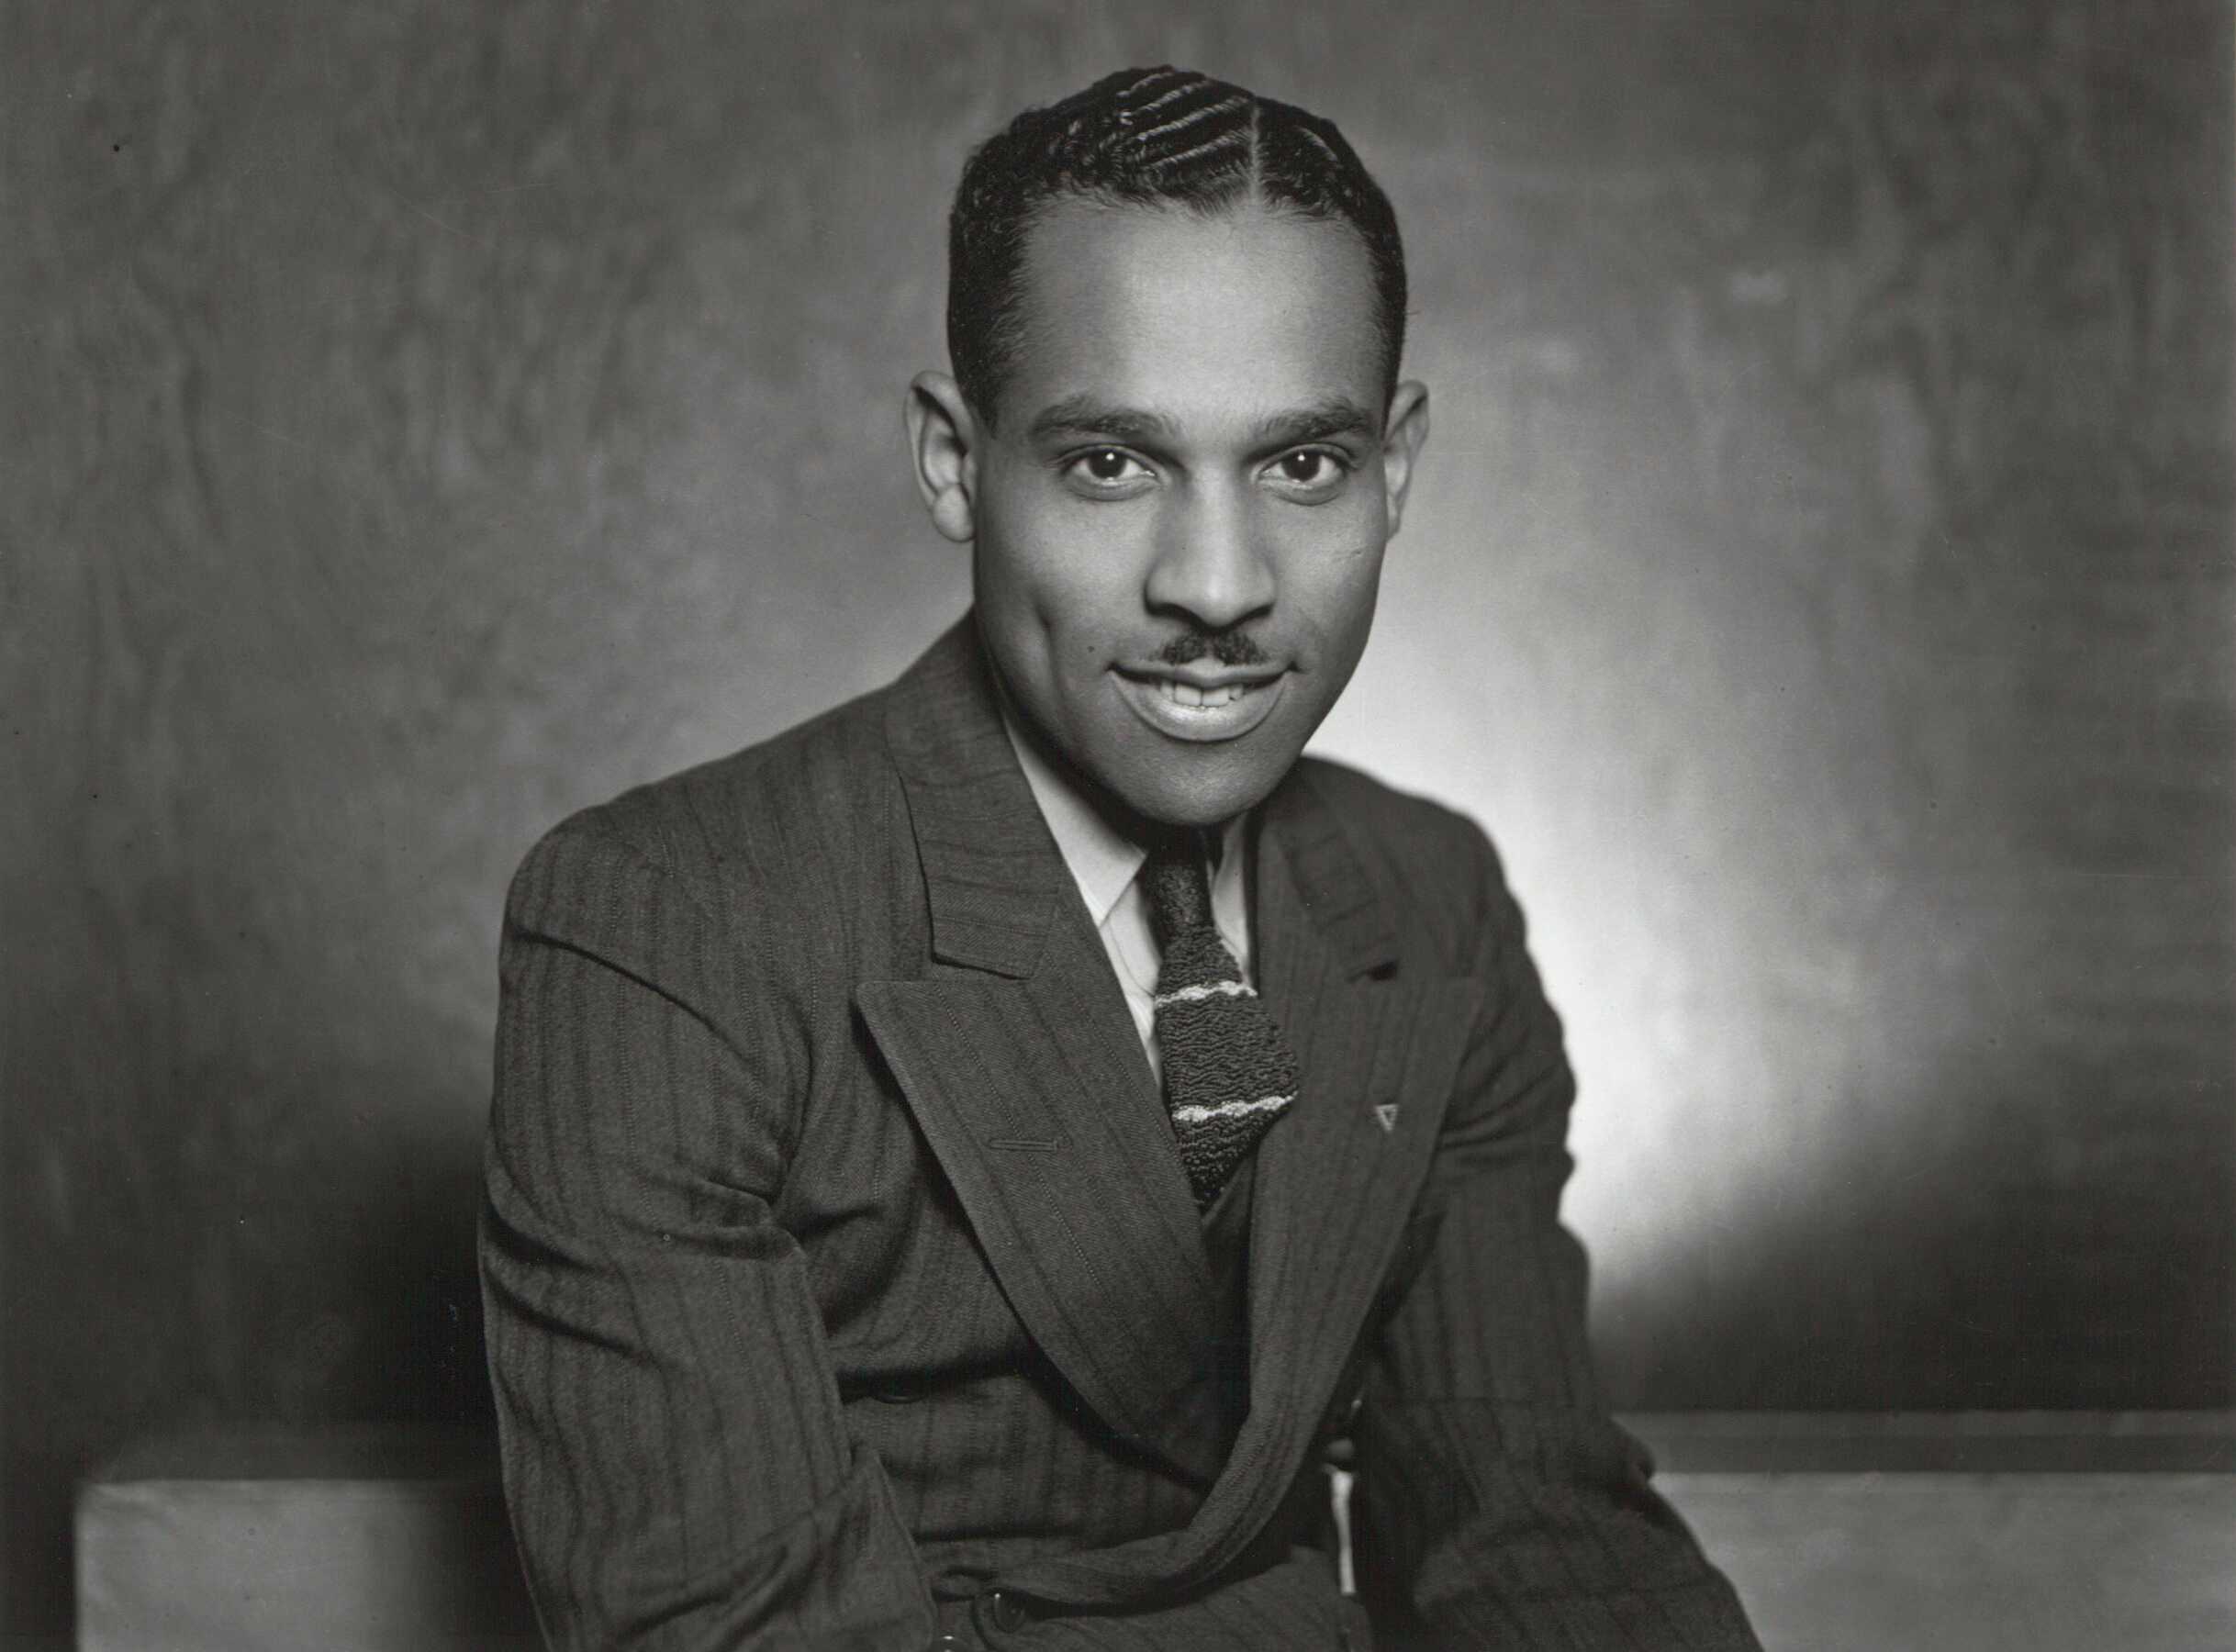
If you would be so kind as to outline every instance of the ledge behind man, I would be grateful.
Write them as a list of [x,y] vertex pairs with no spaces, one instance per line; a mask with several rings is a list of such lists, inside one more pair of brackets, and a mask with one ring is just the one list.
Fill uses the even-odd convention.
[[[919,374],[905,403],[915,474],[937,530],[971,549],[975,605],[899,682],[769,742],[575,816],[528,856],[509,900],[482,1260],[509,1498],[533,1591],[553,1643],[574,1646],[1753,1647],[1737,1600],[1648,1483],[1644,1453],[1610,1422],[1585,1343],[1582,1253],[1557,1222],[1572,1079],[1493,848],[1470,822],[1301,752],[1357,666],[1429,419],[1426,389],[1401,377],[1406,274],[1389,202],[1329,122],[1198,74],[1130,70],[1016,121],[968,162],[950,219],[949,373]],[[1341,1591],[1327,1465],[1348,1460],[1355,1595]]]

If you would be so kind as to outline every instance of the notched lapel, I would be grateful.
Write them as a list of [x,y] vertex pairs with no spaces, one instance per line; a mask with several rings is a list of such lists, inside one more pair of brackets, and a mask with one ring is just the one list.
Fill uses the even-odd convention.
[[[1097,1553],[1036,1561],[1003,1579],[1027,1593],[1089,1605],[1129,1600],[1146,1584],[1179,1591],[1210,1579],[1258,1535],[1293,1484],[1378,1289],[1387,1276],[1428,1166],[1483,990],[1472,979],[1377,979],[1395,959],[1395,941],[1358,868],[1322,812],[1307,809],[1287,817],[1271,810],[1258,858],[1259,990],[1297,1053],[1303,1076],[1297,1102],[1258,1145],[1250,1241],[1251,1381],[1249,1415],[1205,1501],[1185,1531]],[[1395,1107],[1392,1128],[1380,1124],[1377,1109]]]
[[[1030,1334],[1085,1400],[1129,1445],[1153,1452],[1202,1484],[1217,1475],[1224,1442],[1204,1356],[1214,1328],[1214,1301],[1199,1225],[1175,1152],[1148,1090],[1148,1073],[1128,1023],[1117,1029],[1090,994],[1095,977],[1068,966],[1069,938],[1056,940],[1042,969],[1025,981],[958,974],[925,979],[864,984],[855,1001],[957,1195],[1001,1287]],[[1109,969],[1100,952],[1085,962]]]
[[951,1182],[1010,1301],[1035,1340],[1083,1398],[1122,1437],[1206,1484],[1219,1470],[1222,1424],[1205,1356],[1214,1327],[1214,1302],[1200,1224],[1162,1106],[1110,966],[1016,763],[967,615],[920,663],[889,702],[887,741],[903,786],[924,882],[934,966],[925,977],[862,984],[855,1001]]
[[1207,1575],[1258,1530],[1295,1476],[1394,1253],[1426,1174],[1469,1034],[1483,1002],[1481,985],[1466,978],[1380,979],[1394,958],[1392,934],[1365,895],[1365,877],[1323,817],[1308,812],[1271,818],[1259,854],[1258,908],[1266,1000],[1297,1052],[1303,1077],[1297,1105],[1259,1145],[1251,1245],[1251,1411],[1224,1478],[1203,1516],[1211,1546],[1198,1561]]
[[1260,843],[1258,903],[1265,999],[1296,1050],[1303,1076],[1298,1105],[1261,1145],[1253,1233],[1251,1289],[1254,1367],[1268,1360],[1294,1385],[1325,1366],[1331,1380],[1389,1261],[1428,1166],[1462,1055],[1483,998],[1481,984],[1460,977],[1397,977],[1395,940],[1366,875],[1327,809],[1293,787],[1278,797]]
[[1294,773],[1269,804],[1258,857],[1258,985],[1303,1067],[1299,1100],[1258,1146],[1250,1234],[1251,1407],[1228,1453],[1202,1356],[1219,1324],[1200,1225],[1161,1104],[1102,950],[1081,906],[1061,898],[1063,868],[1011,753],[966,620],[922,661],[888,718],[889,746],[902,778],[925,880],[934,972],[922,978],[864,983],[855,999],[1021,1320],[1077,1390],[1122,1436],[1210,1487],[1195,1517],[1183,1531],[1022,1567],[1005,1583],[1049,1600],[1107,1604],[1207,1579],[1258,1535],[1290,1487],[1400,1238],[1429,1163],[1482,988],[1469,980],[1382,978],[1398,955],[1392,919],[1329,810]]
[[[1295,1035],[1305,1078],[1294,1115],[1261,1144],[1253,1236],[1251,1285],[1253,1372],[1271,1373],[1271,1384],[1254,1383],[1252,1423],[1265,1411],[1302,1430],[1291,1444],[1300,1455],[1384,1278],[1425,1175],[1482,989],[1472,981],[1442,979],[1418,984],[1372,981],[1324,984]],[[1376,1115],[1394,1109],[1393,1121],[1386,1129]]]

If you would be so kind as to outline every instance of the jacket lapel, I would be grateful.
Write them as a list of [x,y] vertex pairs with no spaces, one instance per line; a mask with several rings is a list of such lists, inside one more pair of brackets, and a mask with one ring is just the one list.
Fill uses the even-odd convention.
[[1238,1513],[1241,1541],[1253,1534],[1300,1469],[1378,1289],[1387,1277],[1431,1159],[1460,1060],[1481,1002],[1481,987],[1463,977],[1376,978],[1397,956],[1386,913],[1336,821],[1299,776],[1270,803],[1259,862],[1259,916],[1268,1004],[1295,1046],[1305,1080],[1291,1115],[1260,1144],[1251,1243],[1252,1411],[1230,1465],[1247,1501]]
[[[1250,1238],[1251,1396],[1249,1416],[1204,1504],[1186,1531],[1089,1555],[1041,1562],[1002,1580],[1025,1591],[1081,1605],[1119,1604],[1151,1581],[1178,1590],[1210,1579],[1259,1534],[1291,1488],[1412,1212],[1482,994],[1477,982],[1457,978],[1378,979],[1398,954],[1387,913],[1335,819],[1299,772],[1268,803],[1257,856],[1258,972],[1262,995],[1297,1052],[1303,1076],[1297,1102],[1258,1146]],[[1396,1108],[1386,1128],[1377,1110]]]
[[922,978],[864,983],[855,1002],[950,1181],[1001,1286],[1031,1334],[1083,1398],[1127,1441],[1206,1484],[1219,1472],[1224,1442],[1202,1353],[1213,1333],[1215,1304],[1196,1211],[1136,1034],[1103,949],[1014,760],[967,617],[896,689],[888,714],[888,742],[900,774],[924,877],[934,960]]

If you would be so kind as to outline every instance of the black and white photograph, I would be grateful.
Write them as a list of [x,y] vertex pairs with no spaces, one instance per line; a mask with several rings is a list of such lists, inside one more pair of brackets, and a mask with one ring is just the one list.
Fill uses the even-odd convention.
[[2236,11],[2223,0],[0,0],[0,1652],[2228,1652],[2236,1647]]

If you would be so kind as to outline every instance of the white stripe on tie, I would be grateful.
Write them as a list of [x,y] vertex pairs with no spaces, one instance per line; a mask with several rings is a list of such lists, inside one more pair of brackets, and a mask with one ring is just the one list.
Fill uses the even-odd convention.
[[1171,1109],[1171,1116],[1177,1122],[1200,1123],[1217,1118],[1234,1118],[1282,1108],[1293,1100],[1293,1095],[1273,1095],[1252,1100],[1220,1103],[1214,1106],[1190,1104]]
[[1154,995],[1153,1005],[1159,1008],[1174,1003],[1201,1001],[1216,997],[1237,998],[1253,998],[1257,996],[1253,988],[1240,981],[1224,980],[1211,983],[1187,986],[1168,993]]

